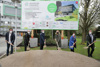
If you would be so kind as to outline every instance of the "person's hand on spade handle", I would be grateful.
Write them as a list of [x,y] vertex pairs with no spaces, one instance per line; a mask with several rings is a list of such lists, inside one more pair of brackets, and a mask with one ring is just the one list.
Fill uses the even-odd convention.
[[48,47],[46,46],[46,42],[44,42],[44,48]]
[[72,44],[75,45],[75,43]]
[[46,45],[46,42],[43,43]]
[[89,46],[88,47],[92,45],[93,44],[89,44]]
[[76,45],[76,42],[75,43]]
[[95,40],[94,43],[96,42]]
[[10,44],[10,42],[7,43]]
[[9,41],[5,40],[6,43]]
[[46,46],[46,40],[45,38],[44,43]]
[[7,43],[13,46],[13,44],[8,42],[7,40]]
[[90,44],[86,47],[84,47],[84,49],[88,49],[92,44],[96,42],[95,40],[94,42]]
[[75,44],[76,43],[73,43],[73,47]]
[[88,47],[95,43],[97,41],[92,42],[94,43],[89,44],[89,46]]
[[11,43],[9,44],[13,46],[13,44]]
[[7,40],[5,41],[9,44],[10,44]]
[[48,47],[46,45],[46,38],[44,41],[44,48]]

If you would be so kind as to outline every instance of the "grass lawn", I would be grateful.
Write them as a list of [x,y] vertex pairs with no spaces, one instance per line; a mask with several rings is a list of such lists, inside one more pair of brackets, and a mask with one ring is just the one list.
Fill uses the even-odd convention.
[[[82,48],[86,46],[87,45],[81,45],[80,42],[81,44],[81,39],[79,38],[77,38],[77,48],[75,48],[75,52],[78,53],[82,54],[83,55],[88,56],[87,49]],[[93,58],[99,60],[100,60],[100,41],[97,40],[100,40],[100,39],[97,39],[96,44],[95,42],[95,47],[96,47],[93,54]],[[70,51],[69,47],[68,49],[61,49],[65,51]]]
[[[87,45],[81,45],[80,42],[81,44],[81,39],[79,38],[77,38],[77,48],[75,48],[75,52],[86,56],[89,55],[87,53],[87,49],[82,48],[86,46]],[[96,46],[94,53],[93,54],[93,58],[99,60],[100,60],[100,39],[97,39],[96,43],[95,44],[95,48]],[[54,46],[50,47],[52,46],[47,46],[47,47],[43,49],[45,50],[56,50],[56,47]],[[24,47],[21,47],[21,48],[17,50],[17,52],[21,52],[24,51]],[[40,48],[41,47],[37,47],[35,48],[31,48],[31,50],[39,50]],[[70,49],[68,48],[66,49],[61,49],[64,51],[70,51]]]
[[74,18],[70,18],[70,16],[64,16],[66,17],[61,17],[55,18],[55,20],[59,20],[60,19],[68,21],[75,21],[79,20],[73,17]]

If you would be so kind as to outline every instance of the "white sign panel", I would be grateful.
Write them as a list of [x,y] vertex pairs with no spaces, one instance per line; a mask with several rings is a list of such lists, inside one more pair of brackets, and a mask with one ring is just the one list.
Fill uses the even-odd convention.
[[22,1],[22,29],[58,29],[65,30],[63,29],[68,30],[78,30],[78,1]]

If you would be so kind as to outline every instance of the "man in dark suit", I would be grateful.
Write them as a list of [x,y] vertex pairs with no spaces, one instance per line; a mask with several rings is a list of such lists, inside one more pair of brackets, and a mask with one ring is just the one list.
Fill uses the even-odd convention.
[[25,51],[27,51],[27,47],[29,43],[30,39],[30,31],[26,31],[28,32],[24,35],[24,39]]
[[[89,46],[88,48],[88,57],[92,57],[92,55],[94,51],[95,44],[94,43],[96,42],[96,38],[94,34],[93,35],[91,30],[89,30],[89,34],[87,35],[87,46]],[[90,48],[92,48],[92,51],[90,52]],[[89,45],[90,45],[90,46]]]
[[15,35],[12,28],[11,28],[10,27],[9,32],[6,33],[5,38],[5,39],[7,43],[7,57],[9,54],[9,48],[11,44],[11,54],[13,54],[13,47],[15,39]]
[[45,43],[45,37],[44,30],[42,30],[40,34],[40,50],[43,50],[43,47]]

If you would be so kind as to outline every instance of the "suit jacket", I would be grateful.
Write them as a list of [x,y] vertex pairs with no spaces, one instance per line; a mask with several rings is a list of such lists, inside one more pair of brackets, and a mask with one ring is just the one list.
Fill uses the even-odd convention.
[[[88,34],[86,38],[87,38],[87,46],[92,43],[91,40],[92,40],[89,34]],[[96,36],[93,34],[92,33],[93,37],[93,43],[96,39]]]
[[76,40],[76,37],[74,40],[75,45],[74,46],[76,49],[76,42],[75,44]]
[[58,36],[56,33],[55,36],[56,41],[57,40],[59,47],[61,47],[61,36],[59,32]]
[[40,33],[40,44],[44,44],[45,38],[45,34],[44,33]]
[[57,42],[61,42],[61,38],[60,34],[56,35],[58,34],[55,34],[55,40],[56,38]]
[[[10,38],[12,44],[14,44],[15,39],[15,35],[13,31]],[[5,36],[5,40],[9,41],[9,32],[7,32]]]
[[24,36],[24,43],[28,45],[30,38],[30,34],[26,33]]

